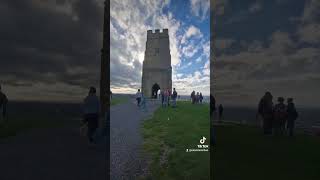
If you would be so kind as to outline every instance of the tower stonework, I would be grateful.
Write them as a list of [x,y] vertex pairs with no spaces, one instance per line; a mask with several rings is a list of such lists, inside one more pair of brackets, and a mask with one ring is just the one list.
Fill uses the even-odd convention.
[[147,40],[146,44],[145,57],[143,62],[142,83],[142,91],[146,97],[156,97],[155,94],[159,88],[162,90],[172,89],[172,75],[171,58],[170,51],[169,38],[168,29],[164,29],[161,33],[159,29],[157,29],[153,33],[151,29],[147,31]]

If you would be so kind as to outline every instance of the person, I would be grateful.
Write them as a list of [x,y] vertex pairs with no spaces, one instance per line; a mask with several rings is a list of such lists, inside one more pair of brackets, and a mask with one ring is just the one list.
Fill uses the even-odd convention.
[[140,107],[141,97],[141,93],[139,88],[136,94],[137,106]]
[[174,87],[172,97],[173,104],[172,102],[173,105],[171,106],[175,108],[176,106],[176,99],[178,95],[176,90]]
[[167,99],[168,106],[170,106],[171,92],[170,88],[169,90],[168,88],[168,101]]
[[270,92],[266,92],[264,96],[260,99],[258,107],[258,111],[257,116],[259,115],[261,116],[263,120],[262,124],[263,128],[263,132],[265,135],[269,135],[272,134],[272,130],[273,112],[273,103],[272,101],[273,97],[271,93]]
[[201,92],[200,93],[199,99],[200,97],[199,101],[200,99],[200,104],[202,104],[203,98],[203,96]]
[[288,98],[287,101],[287,127],[289,134],[289,136],[293,136],[294,131],[295,121],[298,117],[298,112],[296,111],[295,104],[293,102],[293,98]]
[[274,110],[274,117],[275,133],[276,135],[281,134],[281,135],[283,134],[285,130],[285,126],[287,117],[287,112],[286,105],[284,103],[284,98],[282,97],[278,97],[278,104],[275,105]]
[[218,108],[219,114],[219,120],[221,123],[223,116],[223,107],[221,103]]
[[199,92],[197,92],[195,100],[196,102],[197,105],[199,102],[200,97]]
[[195,104],[195,91],[192,91],[191,96],[192,105],[193,104]]
[[2,109],[2,115],[3,119],[6,119],[6,112],[8,100],[6,95],[2,92],[1,85],[0,86],[0,109]]
[[165,98],[165,91],[163,90],[160,91],[161,96],[161,100],[162,108],[164,106]]
[[96,94],[96,90],[95,87],[90,87],[90,89],[88,95],[84,100],[84,112],[85,116],[84,120],[87,125],[88,129],[87,134],[88,139],[90,144],[94,144],[94,135],[98,127],[98,123],[100,104],[99,99]]
[[112,91],[110,89],[110,99],[112,99]]

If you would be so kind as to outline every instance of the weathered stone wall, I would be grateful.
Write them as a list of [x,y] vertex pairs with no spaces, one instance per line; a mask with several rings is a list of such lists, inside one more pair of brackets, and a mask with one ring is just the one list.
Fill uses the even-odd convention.
[[172,89],[172,76],[171,59],[169,41],[168,29],[163,29],[163,31],[157,30],[153,33],[151,29],[147,31],[147,40],[146,45],[145,58],[143,63],[142,86],[142,91],[146,97],[151,97],[152,90],[152,86],[156,83],[160,86],[161,89]]

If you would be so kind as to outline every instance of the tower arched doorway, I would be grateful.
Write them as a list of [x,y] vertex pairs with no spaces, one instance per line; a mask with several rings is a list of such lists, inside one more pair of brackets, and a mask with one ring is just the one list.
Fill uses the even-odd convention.
[[158,89],[159,91],[160,87],[156,82],[152,87],[152,92],[151,90],[152,94],[151,92],[151,98],[157,99]]

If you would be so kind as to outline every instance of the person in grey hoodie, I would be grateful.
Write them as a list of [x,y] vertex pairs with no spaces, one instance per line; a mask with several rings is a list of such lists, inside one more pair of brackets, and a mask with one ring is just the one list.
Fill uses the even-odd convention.
[[99,99],[96,94],[96,90],[95,87],[90,87],[90,89],[88,95],[84,100],[84,120],[88,127],[87,136],[90,144],[91,143],[95,143],[94,140],[94,135],[98,127],[98,120],[99,116],[100,104]]

